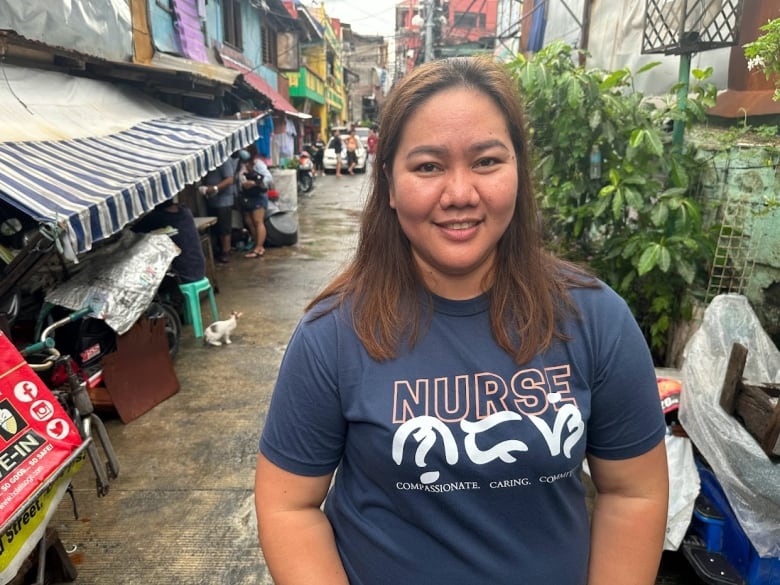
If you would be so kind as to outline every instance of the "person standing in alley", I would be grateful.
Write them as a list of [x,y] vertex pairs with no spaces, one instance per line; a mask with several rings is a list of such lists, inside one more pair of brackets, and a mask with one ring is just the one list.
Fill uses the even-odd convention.
[[367,153],[369,161],[373,164],[375,159],[376,147],[378,139],[376,129],[373,125],[369,130],[369,133],[366,140],[367,142]]
[[[251,166],[253,171],[263,178],[265,186],[269,189],[273,187],[273,177],[267,164],[262,156],[258,151],[252,157],[251,154],[252,164]],[[240,158],[241,156],[241,152],[248,153],[248,151],[244,150],[239,153]]]
[[354,128],[352,128],[349,133],[345,141],[347,162],[348,166],[348,172],[350,175],[354,175],[354,169],[357,164],[357,151],[359,144],[358,138],[356,136]]
[[321,138],[318,135],[313,147],[312,159],[314,166],[314,172],[315,176],[323,176],[324,174],[323,160],[325,145]]
[[238,162],[237,155],[230,156],[216,168],[208,172],[203,181],[204,186],[201,191],[205,197],[209,213],[217,217],[216,229],[219,247],[218,258],[219,263],[228,263],[230,259],[232,222],[232,209],[235,201],[236,191],[236,174]]
[[[286,347],[260,441],[255,480],[255,500],[261,548],[274,583],[449,585],[653,585],[658,570],[667,519],[668,480],[664,438],[666,430],[650,351],[625,301],[598,278],[544,250],[537,214],[528,133],[515,84],[502,66],[487,57],[437,60],[417,67],[394,88],[385,102],[371,185],[353,258],[312,301]],[[597,494],[590,515],[582,469],[586,462]]]
[[341,172],[342,162],[341,155],[343,147],[342,141],[340,135],[340,131],[337,129],[333,131],[333,136],[331,141],[331,145],[333,149],[336,156],[336,163],[335,172],[336,176],[341,176]]
[[268,197],[267,193],[271,183],[272,177],[267,167],[260,157],[253,158],[247,150],[240,150],[239,154],[241,168],[238,174],[239,206],[244,222],[251,235],[254,245],[252,249],[245,254],[243,258],[260,258],[265,255],[264,243],[266,238],[265,217],[268,205]]

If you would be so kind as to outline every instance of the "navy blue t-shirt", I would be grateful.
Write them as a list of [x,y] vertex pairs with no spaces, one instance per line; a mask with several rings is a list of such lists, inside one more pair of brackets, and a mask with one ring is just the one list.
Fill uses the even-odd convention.
[[346,308],[317,319],[306,316],[295,331],[283,361],[260,444],[261,452],[276,465],[299,475],[319,476],[339,468],[325,505],[351,585],[521,585],[586,585],[590,531],[580,470],[587,452],[604,459],[634,458],[661,442],[665,429],[652,361],[646,343],[625,303],[609,288],[572,290],[581,318],[566,323],[569,342],[556,342],[552,348],[520,367],[495,343],[490,328],[487,297],[455,302],[437,298],[432,323],[413,350],[381,363],[370,358],[354,333]]

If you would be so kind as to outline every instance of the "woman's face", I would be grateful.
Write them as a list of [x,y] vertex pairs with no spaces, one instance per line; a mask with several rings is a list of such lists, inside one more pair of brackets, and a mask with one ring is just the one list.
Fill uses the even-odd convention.
[[509,224],[514,212],[518,185],[516,155],[503,114],[490,98],[478,90],[460,87],[442,91],[427,99],[406,121],[388,178],[390,185],[390,206],[395,209],[402,229],[410,241],[413,255],[427,285],[435,294],[452,299],[473,298],[483,292],[482,281],[491,271],[495,260],[497,243]]

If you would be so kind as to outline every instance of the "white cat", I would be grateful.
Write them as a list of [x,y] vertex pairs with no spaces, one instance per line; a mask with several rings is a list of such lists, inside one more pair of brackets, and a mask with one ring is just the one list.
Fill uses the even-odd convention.
[[221,346],[223,340],[225,344],[231,344],[230,336],[237,326],[237,320],[242,316],[242,312],[232,311],[229,319],[215,322],[208,326],[204,331],[204,343],[216,346]]

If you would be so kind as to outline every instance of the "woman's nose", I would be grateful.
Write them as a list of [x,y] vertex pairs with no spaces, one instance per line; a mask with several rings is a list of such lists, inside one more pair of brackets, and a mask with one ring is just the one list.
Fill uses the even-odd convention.
[[474,179],[474,175],[470,169],[449,169],[446,173],[443,192],[440,201],[442,207],[462,207],[477,206],[479,199],[479,194]]

